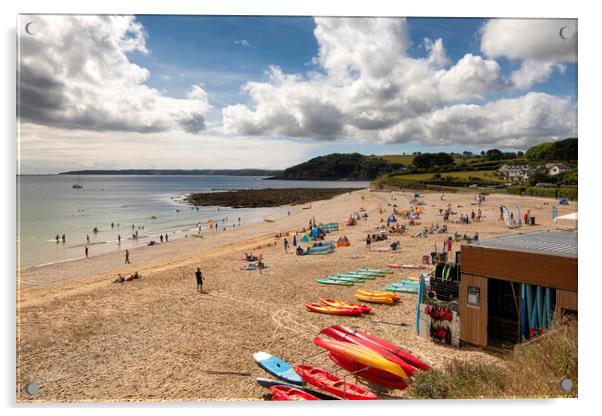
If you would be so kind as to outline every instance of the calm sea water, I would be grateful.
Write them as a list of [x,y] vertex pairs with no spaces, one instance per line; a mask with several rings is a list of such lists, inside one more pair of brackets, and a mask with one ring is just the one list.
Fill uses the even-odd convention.
[[[238,209],[211,207],[192,208],[180,200],[190,192],[204,192],[231,189],[285,188],[304,187],[367,187],[369,182],[301,181],[266,181],[261,177],[219,176],[81,176],[83,189],[73,189],[72,185],[77,182],[77,177],[66,175],[50,175],[46,176],[17,176],[17,198],[18,202],[17,221],[17,268],[22,269],[30,266],[70,260],[83,257],[87,240],[86,235],[90,237],[89,254],[94,255],[147,244],[151,240],[158,240],[158,235],[168,233],[170,239],[183,238],[186,234],[197,233],[199,223],[204,233],[208,231],[207,221],[211,219],[220,224],[219,230],[259,223],[266,217],[277,218],[286,215],[286,210],[279,208],[262,208]],[[56,234],[66,236],[66,243],[56,242]],[[131,237],[136,230],[139,236],[137,241]],[[121,235],[121,245],[116,242]],[[92,232],[96,226],[98,233]]]

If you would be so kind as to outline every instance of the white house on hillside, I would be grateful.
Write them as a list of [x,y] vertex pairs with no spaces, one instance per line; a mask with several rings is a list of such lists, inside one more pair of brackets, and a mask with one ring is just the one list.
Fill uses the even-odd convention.
[[533,168],[527,165],[503,165],[498,171],[498,175],[504,178],[505,182],[507,183],[516,184],[525,183],[529,180],[529,175],[533,172]]
[[566,164],[562,163],[549,163],[545,165],[545,167],[549,176],[554,176],[565,172],[569,170],[569,168]]

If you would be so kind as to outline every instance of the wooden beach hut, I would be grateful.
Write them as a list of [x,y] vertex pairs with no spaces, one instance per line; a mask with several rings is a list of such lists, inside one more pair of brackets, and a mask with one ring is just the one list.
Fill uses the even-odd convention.
[[469,243],[461,247],[461,280],[459,292],[459,302],[461,322],[461,341],[481,346],[520,342],[538,335],[548,329],[556,319],[567,313],[577,314],[578,275],[577,232],[561,232],[541,231],[537,232],[503,236]]

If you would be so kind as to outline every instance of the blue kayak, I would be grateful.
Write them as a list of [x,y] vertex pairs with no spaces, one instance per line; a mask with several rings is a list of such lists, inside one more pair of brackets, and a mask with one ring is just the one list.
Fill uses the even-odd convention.
[[286,382],[298,385],[303,385],[304,383],[303,379],[296,373],[290,364],[266,352],[257,352],[252,355],[254,359],[259,366],[270,374]]

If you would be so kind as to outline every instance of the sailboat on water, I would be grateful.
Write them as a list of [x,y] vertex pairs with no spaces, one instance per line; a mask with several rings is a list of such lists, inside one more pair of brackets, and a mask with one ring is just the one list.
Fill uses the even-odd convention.
[[83,185],[81,181],[80,182],[80,178],[78,175],[77,179],[77,183],[72,185],[72,188],[75,189],[82,189],[83,187]]

